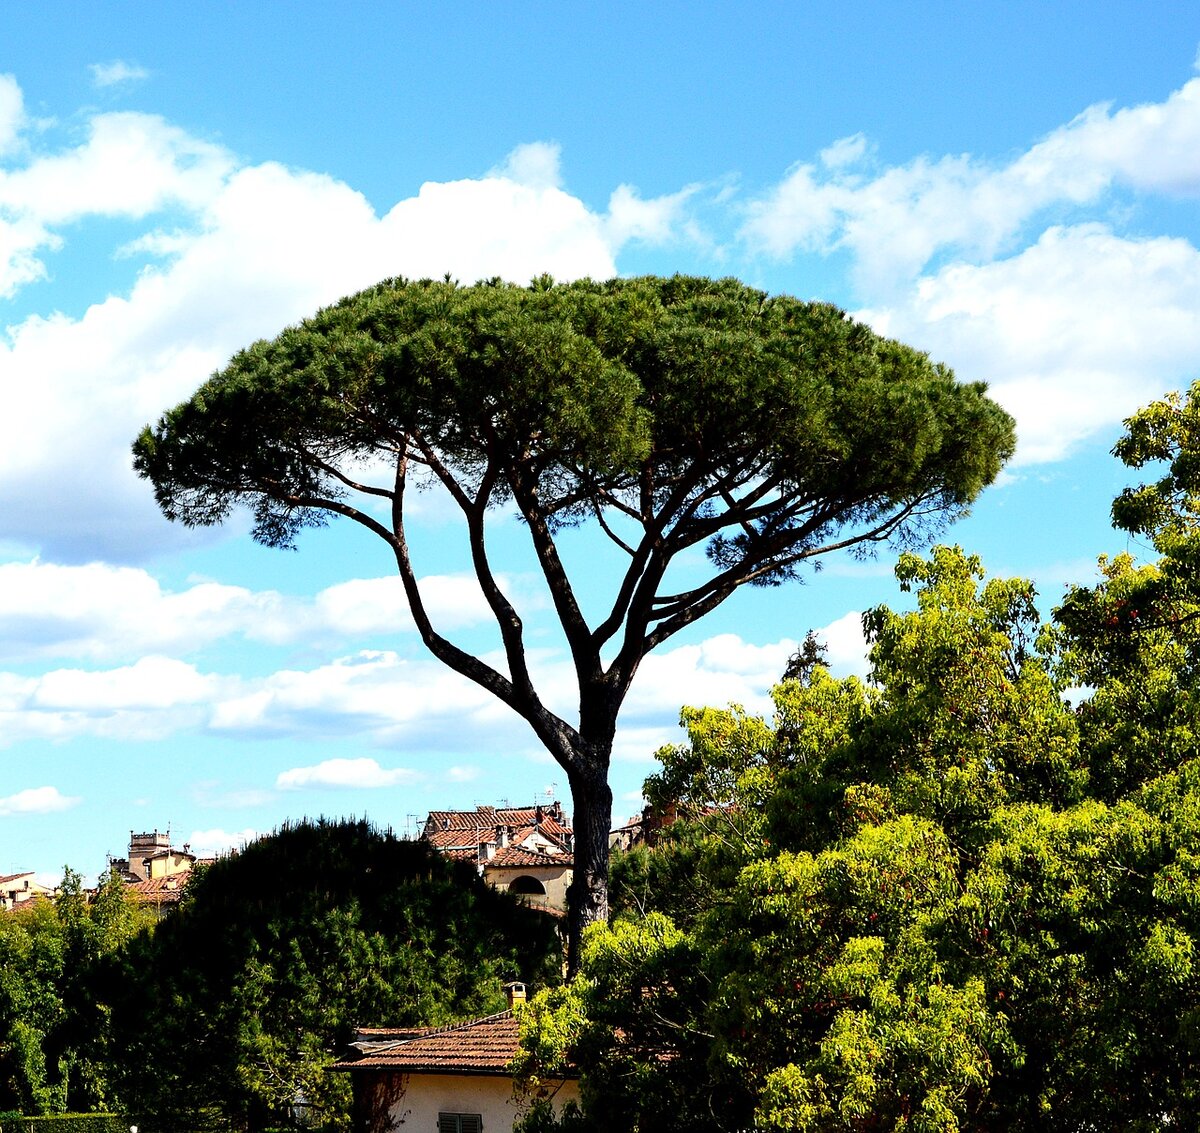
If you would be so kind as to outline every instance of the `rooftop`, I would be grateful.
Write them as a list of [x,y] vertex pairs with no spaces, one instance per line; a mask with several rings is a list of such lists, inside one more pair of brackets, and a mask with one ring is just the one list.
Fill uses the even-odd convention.
[[[518,1048],[518,1023],[510,1010],[501,1013],[447,1027],[403,1029],[376,1028],[360,1030],[359,1039],[351,1048],[361,1056],[338,1063],[335,1068],[352,1071],[375,1070],[398,1070],[406,1072],[437,1072],[455,1074],[506,1075]],[[401,1035],[406,1037],[388,1040],[389,1035]]]
[[126,890],[134,895],[137,900],[147,903],[160,904],[174,904],[179,901],[190,875],[189,871],[172,875],[133,882],[126,882]]
[[571,828],[567,822],[560,803],[556,801],[546,804],[537,804],[526,807],[509,807],[477,806],[473,811],[442,810],[429,812],[424,829],[426,838],[436,831],[447,831],[456,830],[466,832],[493,830],[496,826],[519,827],[523,828],[535,826],[560,834],[569,833]]
[[529,850],[519,846],[509,846],[496,849],[494,856],[483,863],[485,869],[497,867],[508,868],[570,868],[573,864],[573,856],[565,853],[545,853]]

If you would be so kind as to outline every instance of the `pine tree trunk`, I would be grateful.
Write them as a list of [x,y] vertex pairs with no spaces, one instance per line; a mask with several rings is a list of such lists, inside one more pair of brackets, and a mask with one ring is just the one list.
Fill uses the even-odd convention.
[[607,781],[607,761],[603,767],[587,775],[571,775],[573,810],[574,846],[573,880],[568,892],[567,928],[568,932],[567,967],[568,979],[579,972],[582,931],[590,924],[608,919],[608,887],[609,843],[612,809],[612,793]]

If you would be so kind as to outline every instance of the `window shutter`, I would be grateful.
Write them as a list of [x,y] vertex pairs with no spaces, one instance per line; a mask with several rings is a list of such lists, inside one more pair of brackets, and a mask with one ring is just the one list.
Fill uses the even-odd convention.
[[482,1118],[480,1114],[454,1113],[440,1112],[438,1116],[438,1133],[482,1133]]

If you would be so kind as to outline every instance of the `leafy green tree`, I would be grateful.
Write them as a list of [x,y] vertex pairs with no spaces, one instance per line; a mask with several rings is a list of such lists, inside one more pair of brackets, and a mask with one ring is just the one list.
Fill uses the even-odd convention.
[[[219,524],[238,503],[252,508],[258,541],[289,546],[301,529],[341,514],[378,536],[393,553],[421,639],[438,659],[491,692],[524,718],[568,776],[574,805],[575,863],[569,914],[573,957],[581,926],[606,917],[611,796],[607,775],[618,714],[643,657],[747,584],[777,584],[814,556],[923,531],[960,512],[994,476],[1013,448],[1012,421],[976,384],[958,384],[948,370],[902,344],[879,337],[832,306],[767,295],[734,282],[678,277],[530,285],[386,281],[240,353],[191,398],[145,430],[134,445],[136,469],[152,481],[163,513],[186,524]],[[418,585],[404,509],[412,482],[437,483],[463,515],[470,559],[500,633],[504,670],[458,647],[435,627]],[[546,707],[530,675],[522,618],[498,582],[489,552],[487,516],[498,507],[514,509],[523,521],[575,666],[579,719],[572,724]],[[587,521],[606,539],[615,564],[610,604],[589,620],[560,554],[559,532]],[[701,576],[678,567],[679,557],[699,546],[706,549],[711,569]]]
[[79,873],[66,869],[55,901],[33,901],[0,918],[0,1109],[36,1114],[66,1111],[86,1112],[103,1109],[111,1099],[110,996],[106,970],[113,956],[154,918],[134,905],[115,874],[104,875],[95,893],[87,893]]
[[0,1109],[35,1114],[61,1107],[47,1067],[44,1040],[58,1024],[63,1014],[61,991],[64,952],[62,928],[50,902],[37,901],[0,917]]
[[349,1119],[349,1087],[346,1075],[329,1072],[357,1025],[434,1025],[503,1009],[502,982],[516,978],[543,985],[560,978],[561,946],[553,920],[484,885],[469,863],[452,863],[424,845],[381,834],[362,822],[292,825],[214,864],[191,880],[177,909],[123,952],[122,997],[113,1007],[121,1055],[120,1087],[123,1106],[151,1127],[262,1129],[291,1123],[293,1105],[303,1100],[314,1124],[337,1129]]
[[[738,709],[684,711],[690,743],[662,751],[663,771],[647,783],[648,798],[682,816],[657,847],[640,855],[624,918],[585,937],[583,976],[567,989],[534,1001],[528,1024],[528,1076],[571,1052],[585,1068],[585,1111],[620,1116],[595,1128],[854,1130],[1147,1130],[1190,1125],[1200,1089],[1200,972],[1195,953],[1200,931],[1200,752],[1186,737],[1194,685],[1190,618],[1137,629],[1108,625],[1109,612],[1162,574],[1119,564],[1092,591],[1072,590],[1055,627],[1041,627],[1027,583],[984,579],[977,559],[940,547],[930,557],[902,556],[896,574],[918,599],[913,612],[871,611],[864,620],[872,647],[872,682],[835,681],[816,663],[775,689],[775,721],[757,720]],[[1115,720],[1130,714],[1119,765],[1099,719]],[[688,898],[666,888],[690,869],[701,877]],[[1086,670],[1096,681],[1087,695],[1068,687]],[[1162,693],[1136,709],[1137,687]]]

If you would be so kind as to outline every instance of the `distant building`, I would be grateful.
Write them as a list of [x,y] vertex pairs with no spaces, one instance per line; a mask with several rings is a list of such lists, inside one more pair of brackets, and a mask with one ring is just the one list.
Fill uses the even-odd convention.
[[127,858],[110,859],[110,868],[116,870],[139,902],[152,905],[162,911],[178,903],[194,866],[200,861],[185,842],[181,849],[172,846],[169,832],[163,833],[156,830],[139,833],[131,830]]
[[609,840],[610,849],[616,849],[627,851],[646,842],[647,825],[645,812],[631,817],[622,825],[613,829],[610,833]]
[[38,883],[34,872],[30,871],[0,876],[0,907],[5,911],[10,911],[19,905],[36,898],[52,896],[54,891]]
[[559,802],[525,807],[502,807],[480,806],[471,811],[430,811],[420,836],[440,852],[454,859],[472,861],[489,885],[524,897],[530,904],[559,912],[566,909],[566,892],[573,875],[573,831]]
[[151,832],[137,833],[131,829],[127,858],[110,858],[110,867],[118,872],[123,879],[131,883],[189,872],[196,859],[189,851],[190,847],[186,843],[180,851],[172,848],[169,830],[163,834],[156,829]]

